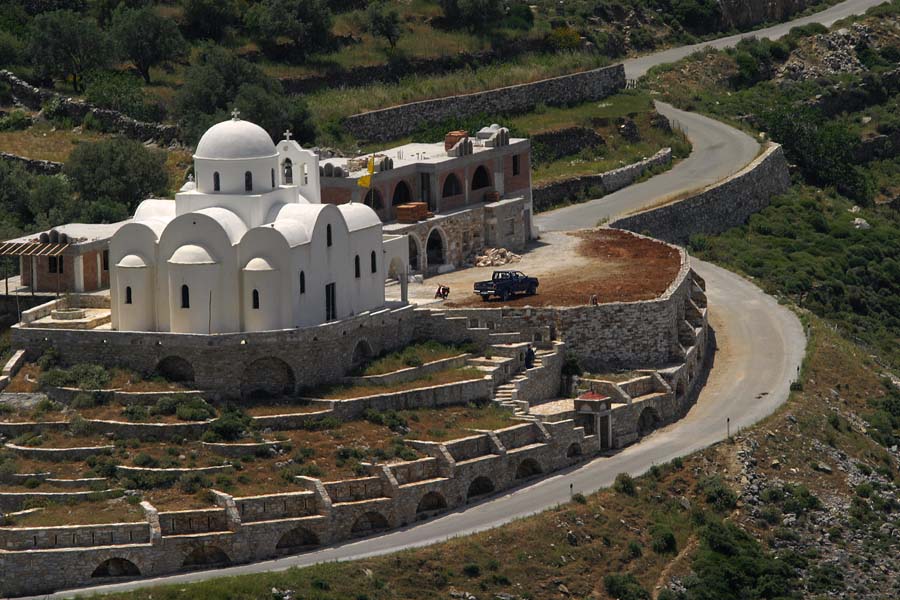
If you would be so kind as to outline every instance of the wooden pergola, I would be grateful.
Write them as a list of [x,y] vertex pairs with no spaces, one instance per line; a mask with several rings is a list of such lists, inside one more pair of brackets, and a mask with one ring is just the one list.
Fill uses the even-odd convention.
[[[0,243],[0,256],[6,256],[21,257],[25,256],[32,257],[38,256],[43,257],[59,257],[68,247],[69,243],[62,243],[42,242],[38,241],[36,242],[4,242]],[[9,295],[9,288],[8,277],[6,271],[6,265],[4,262],[3,269],[3,277],[6,283],[5,294]],[[57,296],[59,295],[60,289],[60,269],[57,267]],[[30,285],[32,296],[35,292],[34,285]]]

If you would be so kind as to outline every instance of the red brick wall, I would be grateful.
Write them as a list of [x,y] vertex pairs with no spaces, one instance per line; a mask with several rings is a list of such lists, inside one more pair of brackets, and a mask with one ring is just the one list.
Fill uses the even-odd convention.
[[[83,255],[83,265],[84,269],[83,274],[84,287],[85,291],[93,291],[97,289],[97,273],[98,269],[97,264],[97,258],[98,252],[90,252]],[[101,286],[108,286],[108,273],[107,276],[107,281]]]
[[352,198],[352,189],[333,187],[324,187],[323,185],[321,203],[333,204],[338,205],[350,202]]
[[520,171],[518,175],[513,175],[513,154],[505,156],[503,165],[504,171],[504,181],[505,193],[509,194],[515,191],[527,189],[529,183],[530,161],[530,152],[524,152],[519,154]]
[[[471,165],[469,169],[469,180],[467,184],[470,190],[469,203],[472,204],[483,202],[484,196],[487,192],[494,191],[493,178],[493,170],[490,162]],[[475,173],[479,166],[483,166],[487,170],[489,186],[476,190],[472,190],[472,184],[474,179]]]
[[[464,169],[454,169],[437,174],[439,184],[437,191],[439,197],[437,205],[441,211],[456,209],[465,205],[465,191],[470,184],[466,178]],[[462,191],[459,195],[448,197],[443,197],[443,188],[447,178],[451,173],[457,176]]]
[[[70,256],[65,256],[63,273],[59,274],[49,272],[49,257],[36,257],[36,266],[37,282],[35,291],[44,292],[54,292],[58,290],[61,292],[71,291],[75,291],[74,280],[74,257]],[[30,261],[30,256],[25,258]]]

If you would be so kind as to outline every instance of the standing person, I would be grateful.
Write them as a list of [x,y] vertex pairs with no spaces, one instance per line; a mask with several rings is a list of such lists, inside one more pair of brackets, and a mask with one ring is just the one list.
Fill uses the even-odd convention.
[[526,350],[525,357],[525,368],[529,369],[533,368],[535,359],[535,352],[532,346],[529,344]]

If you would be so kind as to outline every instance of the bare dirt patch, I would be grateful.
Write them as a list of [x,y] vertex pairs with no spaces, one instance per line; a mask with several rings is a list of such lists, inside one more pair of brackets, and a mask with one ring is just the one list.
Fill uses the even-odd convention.
[[[516,297],[501,305],[507,306],[576,306],[588,304],[593,294],[600,303],[648,300],[659,296],[668,288],[680,269],[680,257],[677,250],[665,244],[636,236],[627,232],[610,229],[596,229],[568,234],[578,240],[575,246],[576,260],[569,259],[550,262],[538,270],[527,270],[526,274],[539,277],[540,283],[537,295]],[[499,301],[484,302],[468,288],[459,291],[460,300],[447,301],[445,307],[497,306]]]

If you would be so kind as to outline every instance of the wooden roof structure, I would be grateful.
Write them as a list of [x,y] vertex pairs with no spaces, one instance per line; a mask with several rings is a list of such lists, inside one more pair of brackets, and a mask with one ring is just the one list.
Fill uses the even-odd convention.
[[0,256],[46,256],[53,257],[61,255],[69,245],[68,243],[32,242],[2,242],[0,245]]

